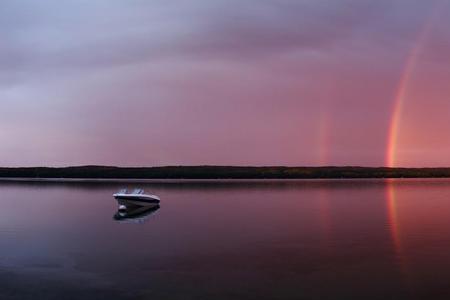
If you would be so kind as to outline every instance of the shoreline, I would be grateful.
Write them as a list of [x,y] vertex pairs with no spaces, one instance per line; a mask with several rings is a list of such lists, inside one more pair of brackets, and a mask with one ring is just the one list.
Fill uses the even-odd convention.
[[177,166],[155,167],[124,167],[102,166],[77,166],[73,167],[50,168],[46,167],[10,168],[0,168],[0,181],[20,181],[51,182],[62,181],[69,182],[92,181],[113,182],[164,181],[173,180],[177,181],[184,180],[299,180],[336,179],[378,179],[401,178],[450,178],[450,168],[398,168],[349,166],[339,167],[334,166],[324,167],[292,167],[278,166],[256,167],[230,166]]
[[190,179],[182,178],[176,179],[172,178],[168,179],[160,178],[146,179],[124,178],[38,178],[0,177],[0,183],[70,183],[150,183],[158,184],[195,183],[256,183],[297,182],[315,182],[346,181],[346,182],[353,181],[424,181],[433,180],[446,181],[450,180],[450,177],[434,177],[384,178],[304,178],[260,178],[256,179],[248,178],[249,179],[242,178],[238,179],[230,178],[200,179]]

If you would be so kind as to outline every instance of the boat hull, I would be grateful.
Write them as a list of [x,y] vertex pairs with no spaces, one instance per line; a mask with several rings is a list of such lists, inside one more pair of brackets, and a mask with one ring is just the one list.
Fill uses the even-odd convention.
[[123,205],[127,207],[132,206],[144,206],[148,207],[155,206],[159,206],[159,200],[151,200],[153,201],[134,199],[130,199],[116,198],[117,202],[118,200],[119,205]]
[[142,190],[138,190],[141,192],[134,193],[120,192],[112,195],[118,202],[119,206],[130,207],[145,207],[150,208],[159,205],[160,199],[158,196],[149,194],[144,194]]
[[157,205],[160,203],[160,199],[156,196],[150,195],[140,195],[120,194],[116,194],[115,193],[114,198],[118,201],[119,205],[132,206],[148,206]]

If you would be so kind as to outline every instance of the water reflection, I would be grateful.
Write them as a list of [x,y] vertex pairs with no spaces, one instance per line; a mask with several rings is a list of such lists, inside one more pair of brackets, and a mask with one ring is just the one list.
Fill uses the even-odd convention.
[[332,236],[332,224],[330,208],[330,199],[329,190],[321,190],[318,195],[319,215],[324,246],[328,251],[332,245],[330,245],[330,239]]
[[398,207],[398,201],[396,189],[395,185],[395,181],[389,178],[386,182],[386,186],[387,194],[386,192],[387,208],[387,212],[388,224],[390,229],[390,233],[394,246],[395,252],[399,258],[402,257],[402,248],[400,236],[400,232],[397,207]]
[[146,206],[144,205],[142,206],[128,206],[124,209],[119,208],[113,217],[116,221],[122,222],[133,223],[143,223],[147,221],[149,217],[153,214],[159,209],[160,209],[160,205],[150,205]]
[[[119,211],[111,218],[118,205],[111,195],[122,183],[0,184],[2,208],[0,222],[0,299],[32,299],[37,293],[46,299],[61,299],[69,293],[74,299],[268,299],[449,299],[450,292],[450,180],[318,180],[320,181],[197,182],[141,183],[145,187],[164,198],[164,207],[131,207],[125,211]],[[145,222],[140,226],[123,226],[120,222]]]
[[424,180],[391,180],[386,180],[386,194],[387,220],[390,238],[392,242],[395,262],[401,277],[400,283],[405,291],[413,298],[425,299],[429,293],[438,293],[433,298],[449,298],[450,290],[442,287],[447,286],[450,276],[450,182],[444,179]]
[[404,247],[402,241],[401,223],[399,213],[399,203],[401,200],[397,190],[397,186],[398,180],[392,179],[386,179],[386,196],[387,218],[390,235],[392,242],[395,255],[395,259],[397,263],[399,268],[399,272],[402,278],[402,284],[406,285],[408,289],[411,289],[410,274],[408,270],[408,266]]

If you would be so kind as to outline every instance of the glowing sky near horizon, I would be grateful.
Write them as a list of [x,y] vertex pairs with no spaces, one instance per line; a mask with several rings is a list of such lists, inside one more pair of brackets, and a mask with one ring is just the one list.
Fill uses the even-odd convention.
[[[0,166],[14,166],[102,164],[128,166],[217,164],[222,165],[281,165],[450,166],[450,1],[394,0],[250,0],[246,1],[226,0],[166,1],[72,0],[6,0],[0,2]],[[431,13],[438,3],[437,13]]]

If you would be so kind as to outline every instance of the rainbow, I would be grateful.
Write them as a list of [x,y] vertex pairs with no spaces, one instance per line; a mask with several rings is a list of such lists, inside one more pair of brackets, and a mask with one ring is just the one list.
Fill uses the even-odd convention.
[[319,121],[318,132],[318,145],[319,149],[318,154],[318,162],[319,166],[325,166],[328,162],[328,152],[329,145],[328,147],[329,141],[329,131],[330,127],[329,125],[330,121],[330,117],[328,113],[324,111],[322,111],[320,115]]
[[406,100],[411,79],[424,46],[427,38],[433,26],[433,22],[435,19],[440,7],[441,1],[438,0],[433,3],[435,4],[422,29],[419,33],[414,46],[407,57],[399,83],[397,87],[393,103],[392,111],[388,133],[388,138],[386,152],[386,165],[389,167],[398,167],[398,162],[397,156],[398,150],[398,144],[401,120],[402,114]]

